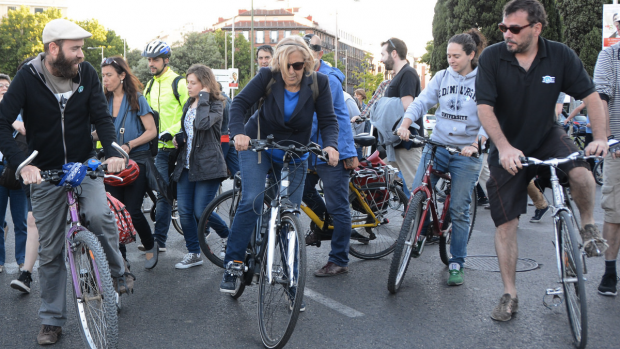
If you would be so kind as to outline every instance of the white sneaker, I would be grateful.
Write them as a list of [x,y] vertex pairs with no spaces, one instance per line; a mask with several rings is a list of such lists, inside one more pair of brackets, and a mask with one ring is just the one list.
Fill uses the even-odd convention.
[[187,253],[181,262],[177,263],[175,266],[176,269],[187,269],[196,266],[202,265],[204,262],[201,258],[200,254],[188,253]]

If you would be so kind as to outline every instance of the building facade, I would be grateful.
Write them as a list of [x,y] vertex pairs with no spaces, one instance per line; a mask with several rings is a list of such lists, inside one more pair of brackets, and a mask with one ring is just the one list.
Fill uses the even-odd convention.
[[50,8],[56,8],[60,9],[63,17],[67,17],[68,5],[68,0],[5,0],[0,2],[0,15],[5,18],[10,10],[17,10],[21,6],[29,6],[31,13],[40,13]]
[[[227,19],[220,17],[211,29],[215,30],[232,31],[234,22],[234,31],[237,35],[241,34],[256,47],[267,44],[274,46],[282,39],[294,35],[304,35],[312,33],[320,37],[323,43],[324,54],[335,52],[336,48],[336,34],[323,29],[310,15],[305,17],[299,14],[299,8],[269,10],[261,9],[254,9],[254,37],[251,38],[252,16],[251,10],[239,10],[238,15]],[[344,31],[338,30],[338,61],[336,65],[346,75],[346,91],[352,94],[358,82],[353,72],[361,71],[365,52],[362,48],[362,40]]]

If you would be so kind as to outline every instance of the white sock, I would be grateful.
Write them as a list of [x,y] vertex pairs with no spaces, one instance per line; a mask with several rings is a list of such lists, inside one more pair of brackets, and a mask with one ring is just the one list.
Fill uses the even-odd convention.
[[450,263],[449,268],[449,270],[460,270],[461,268],[459,264],[457,263]]

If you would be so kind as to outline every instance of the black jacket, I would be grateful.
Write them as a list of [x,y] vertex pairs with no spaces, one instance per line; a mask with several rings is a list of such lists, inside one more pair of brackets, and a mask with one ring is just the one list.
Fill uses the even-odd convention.
[[[227,176],[227,168],[220,141],[221,137],[221,127],[223,115],[223,105],[222,101],[216,100],[210,100],[210,94],[202,91],[199,94],[199,100],[197,104],[196,114],[193,126],[193,136],[188,177],[189,181],[192,182],[214,179],[225,179]],[[187,144],[186,141],[179,152],[175,168],[171,178],[177,183],[186,164]],[[186,135],[185,120],[190,105],[194,102],[194,98],[189,98],[183,108],[183,115],[181,119],[181,130],[185,140],[187,139]]]
[[[234,100],[231,106],[229,130],[231,139],[238,134],[244,134],[253,139],[257,138],[258,119],[260,116],[261,139],[265,139],[267,135],[273,134],[275,141],[292,140],[305,145],[309,143],[312,130],[313,115],[316,111],[318,124],[322,137],[324,147],[332,147],[338,150],[338,124],[334,110],[328,77],[318,72],[317,77],[319,89],[319,96],[314,104],[311,91],[312,76],[306,76],[302,78],[298,103],[289,121],[284,123],[284,82],[280,72],[272,73],[269,68],[261,68],[259,72],[248,84]],[[276,81],[271,87],[271,92],[264,102],[259,113],[250,118],[244,128],[244,113],[249,109],[265,95],[267,86],[272,78]],[[289,145],[286,141],[280,145]]]
[[36,149],[39,153],[32,163],[42,170],[59,169],[67,162],[84,162],[95,155],[91,137],[91,123],[96,126],[106,157],[120,156],[110,145],[116,140],[115,129],[107,108],[107,103],[96,71],[87,61],[79,64],[79,73],[73,80],[75,90],[65,105],[64,120],[58,100],[46,84],[41,68],[43,53],[27,64],[17,73],[0,105],[0,149],[14,169],[27,158],[27,154],[20,150],[12,136],[12,125],[21,110],[25,126],[29,154]]

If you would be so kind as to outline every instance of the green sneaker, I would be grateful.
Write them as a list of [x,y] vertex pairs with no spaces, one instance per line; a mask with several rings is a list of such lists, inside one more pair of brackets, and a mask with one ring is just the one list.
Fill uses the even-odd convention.
[[463,284],[464,280],[463,275],[463,269],[452,269],[448,271],[450,275],[447,283],[449,286],[457,286]]

